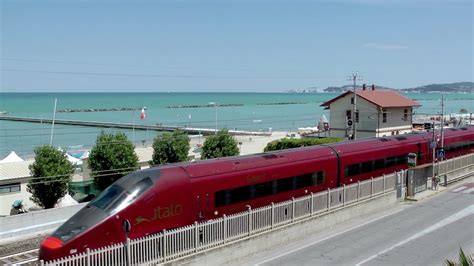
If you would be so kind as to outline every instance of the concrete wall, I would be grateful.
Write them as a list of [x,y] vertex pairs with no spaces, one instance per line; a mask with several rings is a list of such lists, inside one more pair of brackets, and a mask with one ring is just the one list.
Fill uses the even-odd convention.
[[77,205],[65,207],[44,210],[23,214],[4,217],[0,218],[0,243],[8,243],[12,238],[16,239],[33,235],[46,231],[52,231],[61,225],[64,221],[68,219],[87,204],[85,202]]
[[[383,124],[383,110],[379,114],[379,119],[380,127],[378,131],[378,136],[382,137],[384,136],[397,135],[411,132],[412,128],[412,124],[411,117],[412,108],[408,107],[395,107],[393,108],[385,108],[385,112],[387,113],[387,122]],[[406,108],[408,115],[406,120],[404,117],[404,112]]]
[[225,264],[231,262],[237,264],[240,258],[254,254],[260,251],[288,244],[294,241],[323,230],[332,226],[335,224],[344,222],[355,217],[361,216],[373,211],[382,209],[397,202],[396,191],[392,191],[383,195],[368,199],[355,204],[349,205],[342,209],[337,209],[321,215],[308,218],[297,223],[281,227],[273,231],[262,233],[238,242],[232,243],[206,251],[197,255],[191,255],[170,263],[168,265],[204,265],[208,264],[217,265]]

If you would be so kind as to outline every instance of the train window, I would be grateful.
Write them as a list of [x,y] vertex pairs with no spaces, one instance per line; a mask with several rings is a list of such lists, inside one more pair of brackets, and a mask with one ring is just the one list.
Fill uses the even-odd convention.
[[373,162],[371,161],[366,161],[368,162],[363,162],[361,165],[361,172],[364,173],[370,172],[373,171]]
[[377,159],[379,160],[375,160],[374,163],[374,170],[378,170],[383,169],[385,164],[385,160],[383,159]]
[[268,196],[274,194],[279,193],[310,186],[324,183],[325,176],[323,170],[318,172],[316,172],[295,177],[290,177],[267,182],[260,183],[249,186],[245,186],[227,190],[223,190],[215,192],[215,207],[220,207],[248,200],[252,198],[258,198]]
[[228,192],[228,190],[220,190],[222,191],[217,191],[215,194],[215,206],[218,207],[224,206],[228,204],[229,201],[227,201],[228,197],[226,196],[230,195]]
[[230,190],[230,200],[229,204],[238,203],[236,202],[246,201],[250,199],[251,193],[251,186],[242,186],[244,187],[240,187]]
[[324,173],[323,171],[319,171],[318,173],[317,171],[317,177],[316,184],[318,185],[324,183]]
[[313,182],[312,183],[313,175],[314,174],[304,174],[306,175],[301,175],[296,177],[295,189],[303,188],[304,187],[311,186]]
[[396,165],[396,158],[397,157],[394,156],[386,158],[385,165],[385,167],[391,167]]
[[408,163],[407,158],[407,154],[405,154],[397,156],[397,165],[407,164]]
[[110,213],[115,213],[121,210],[130,204],[130,203],[141,195],[149,188],[152,187],[153,183],[151,179],[148,177],[144,179],[143,179],[136,183],[128,190],[124,193],[121,194],[117,200],[112,203],[110,207]]
[[277,193],[285,192],[293,189],[293,177],[289,177],[291,178],[286,178],[277,180]]
[[360,172],[360,165],[358,164],[353,164],[346,167],[346,176],[351,176],[358,175]]
[[104,192],[99,195],[99,197],[92,201],[91,204],[92,205],[101,209],[104,209],[121,194],[122,194],[123,190],[120,186],[116,185],[111,185],[111,186],[107,188]]
[[253,198],[257,198],[266,196],[274,194],[273,193],[273,182],[271,181],[269,182],[267,182],[256,184],[253,186],[254,191],[252,199]]

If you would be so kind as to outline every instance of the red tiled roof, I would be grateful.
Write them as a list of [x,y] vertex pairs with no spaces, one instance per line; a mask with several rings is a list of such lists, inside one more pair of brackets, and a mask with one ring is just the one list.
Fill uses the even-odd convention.
[[[378,106],[383,108],[388,107],[407,107],[422,106],[417,102],[415,101],[403,96],[395,91],[387,90],[371,90],[357,90],[357,96],[361,97],[370,102]],[[320,105],[320,106],[324,106],[329,107],[329,105],[340,98],[353,93],[352,91],[348,91],[344,93]]]

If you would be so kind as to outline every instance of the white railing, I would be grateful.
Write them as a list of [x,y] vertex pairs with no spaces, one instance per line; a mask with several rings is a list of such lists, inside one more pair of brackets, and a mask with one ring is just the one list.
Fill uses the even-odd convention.
[[[453,178],[450,174],[464,169],[474,165],[474,153],[473,153],[466,155],[447,160],[439,162],[437,164],[435,169],[438,175],[438,176],[447,175],[448,177],[449,178]],[[448,178],[447,182],[451,181],[449,179]]]
[[93,250],[87,249],[86,252],[58,260],[46,262],[40,261],[40,265],[136,265],[158,263],[162,263],[218,246],[226,243],[240,240],[261,232],[275,230],[284,225],[293,223],[355,203],[396,189],[396,173],[371,179],[349,185],[301,197],[255,209],[248,209],[248,211],[230,215],[220,218],[183,227],[136,239],[127,239],[126,243],[122,243]]

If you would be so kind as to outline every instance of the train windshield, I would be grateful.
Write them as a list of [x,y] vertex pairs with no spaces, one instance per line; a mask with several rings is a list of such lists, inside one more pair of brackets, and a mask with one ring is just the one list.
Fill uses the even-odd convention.
[[105,209],[109,204],[117,198],[117,196],[123,193],[123,189],[119,186],[114,184],[109,187],[96,199],[91,202],[91,205],[95,206],[101,209]]
[[106,189],[96,200],[91,203],[93,205],[99,208],[106,210],[111,214],[115,213],[121,210],[127,206],[149,188],[153,185],[153,181],[148,177],[147,177],[133,184],[129,189],[125,190],[121,187],[115,184]]

